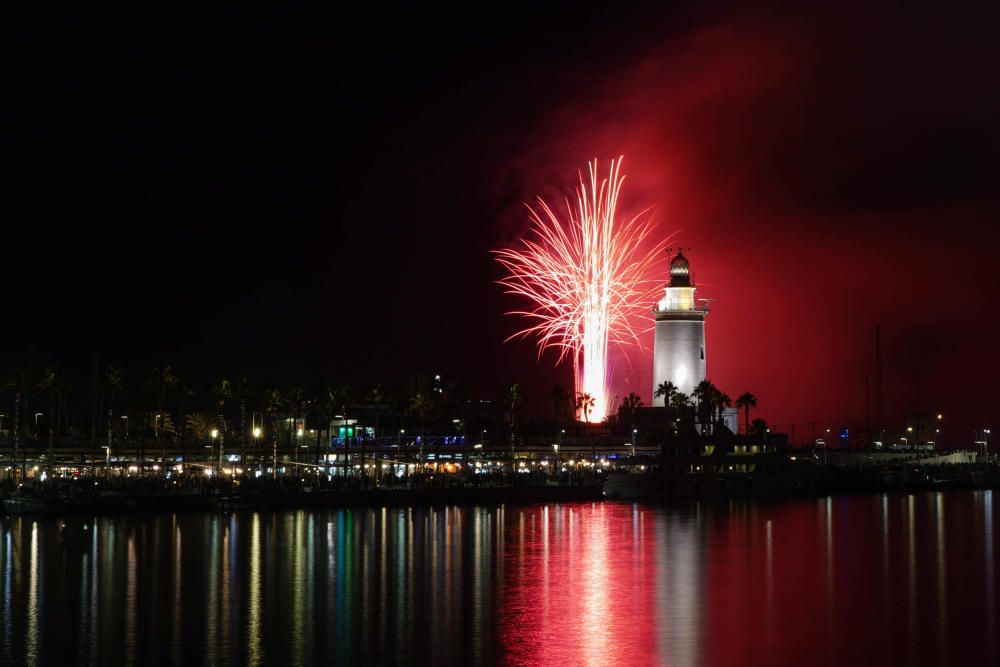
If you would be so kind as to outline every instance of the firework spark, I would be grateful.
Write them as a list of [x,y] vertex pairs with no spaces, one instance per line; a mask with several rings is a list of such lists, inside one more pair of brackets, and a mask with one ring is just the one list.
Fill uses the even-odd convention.
[[519,247],[494,251],[497,259],[509,273],[500,282],[509,293],[525,297],[533,304],[530,310],[511,311],[507,314],[527,317],[533,323],[510,338],[537,336],[539,353],[548,348],[559,349],[559,362],[572,357],[577,394],[588,394],[595,400],[588,416],[591,421],[600,421],[612,408],[609,395],[610,377],[608,358],[609,344],[641,346],[635,325],[650,302],[650,271],[661,244],[643,252],[654,224],[647,210],[624,222],[615,219],[618,199],[625,178],[620,172],[622,157],[611,161],[608,178],[599,180],[597,159],[588,164],[589,180],[581,172],[575,206],[566,199],[566,218],[563,222],[542,198],[537,198],[537,208],[527,205],[531,223],[528,237],[521,240]]

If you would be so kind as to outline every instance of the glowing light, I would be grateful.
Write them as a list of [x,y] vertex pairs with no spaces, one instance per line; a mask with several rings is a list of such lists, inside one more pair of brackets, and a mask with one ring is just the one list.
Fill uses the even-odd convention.
[[599,179],[597,159],[588,164],[589,182],[581,172],[575,207],[566,199],[566,219],[562,221],[543,199],[537,198],[537,210],[528,205],[532,237],[523,239],[519,247],[495,251],[496,257],[509,274],[500,281],[509,293],[525,297],[533,304],[530,310],[508,312],[529,318],[533,323],[511,337],[537,336],[539,353],[548,348],[558,349],[560,363],[570,356],[573,362],[576,394],[587,394],[594,399],[592,409],[579,417],[600,422],[610,411],[608,349],[610,343],[621,345],[641,345],[633,322],[640,322],[652,294],[651,270],[660,248],[658,243],[646,251],[642,250],[653,228],[653,221],[645,212],[625,221],[616,220],[616,210],[624,176],[620,175],[621,158],[611,161],[608,179]]

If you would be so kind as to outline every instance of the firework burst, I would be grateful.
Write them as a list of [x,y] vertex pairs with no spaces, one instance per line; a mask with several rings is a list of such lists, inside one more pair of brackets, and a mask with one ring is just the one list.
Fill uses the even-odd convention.
[[562,220],[539,196],[536,207],[528,206],[531,227],[518,247],[493,251],[508,273],[500,282],[508,292],[528,299],[532,308],[507,313],[528,318],[530,324],[510,338],[533,336],[537,338],[540,353],[547,348],[558,349],[560,363],[568,357],[573,360],[576,394],[587,394],[595,400],[587,416],[592,421],[600,421],[612,408],[609,395],[610,377],[608,358],[609,344],[641,346],[637,326],[651,299],[650,273],[661,244],[644,251],[654,224],[647,211],[621,222],[615,216],[624,177],[620,172],[622,157],[611,161],[608,178],[599,178],[597,159],[588,164],[588,178],[581,172],[575,205],[566,199],[566,217]]

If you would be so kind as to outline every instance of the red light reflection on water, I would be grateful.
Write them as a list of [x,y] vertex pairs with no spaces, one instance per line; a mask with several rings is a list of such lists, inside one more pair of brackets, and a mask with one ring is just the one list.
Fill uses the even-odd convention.
[[905,494],[813,499],[778,503],[696,503],[680,508],[605,503],[507,508],[496,620],[504,663],[523,665],[765,665],[996,664],[997,553],[993,545],[995,522],[991,492],[971,494]]
[[[660,617],[657,601],[657,537],[653,530],[655,523],[647,510],[616,504],[531,507],[518,510],[515,516],[508,515],[509,529],[515,533],[506,540],[505,562],[511,569],[505,572],[498,620],[508,662],[515,664],[599,665],[604,664],[645,664],[658,653],[658,637],[668,619]],[[670,662],[661,656],[653,662]]]

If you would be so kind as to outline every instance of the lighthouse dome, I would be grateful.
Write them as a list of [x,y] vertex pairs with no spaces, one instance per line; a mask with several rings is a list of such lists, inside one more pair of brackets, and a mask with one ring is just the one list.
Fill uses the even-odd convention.
[[691,287],[691,280],[689,262],[679,249],[677,253],[670,261],[670,287]]

